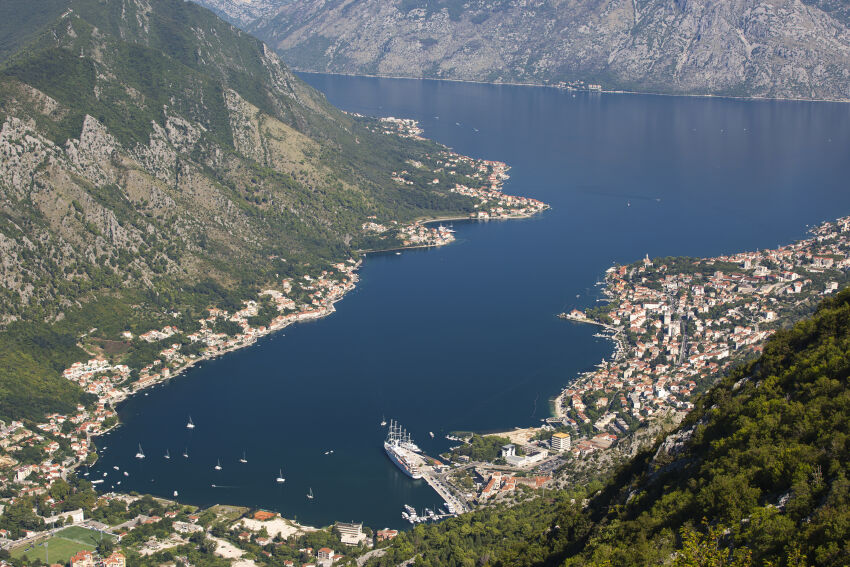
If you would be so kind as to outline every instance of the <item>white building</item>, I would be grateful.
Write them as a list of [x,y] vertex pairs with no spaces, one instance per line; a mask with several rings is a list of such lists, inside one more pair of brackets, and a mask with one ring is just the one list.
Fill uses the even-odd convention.
[[366,537],[362,530],[362,523],[351,523],[337,522],[335,526],[340,535],[341,542],[346,545],[355,546],[362,542]]
[[570,435],[566,433],[559,432],[554,434],[551,439],[551,446],[552,450],[560,452],[566,451],[570,450],[571,446],[571,439]]

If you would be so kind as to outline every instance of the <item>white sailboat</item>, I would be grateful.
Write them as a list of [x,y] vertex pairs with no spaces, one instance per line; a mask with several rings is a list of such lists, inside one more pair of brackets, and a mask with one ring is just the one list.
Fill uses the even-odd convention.
[[189,457],[188,453],[188,449],[185,449],[182,456],[185,458],[187,458]]
[[169,459],[171,458],[169,453],[168,449],[167,449],[164,456],[165,459]]
[[312,500],[314,497],[312,490],[312,488],[310,488],[308,493],[307,496],[308,499]]
[[239,462],[242,463],[247,463],[247,461],[245,451],[243,451],[243,454],[241,459],[239,459]]
[[282,469],[279,469],[279,474],[275,481],[278,483],[284,483],[285,481],[285,479],[282,474]]
[[135,456],[135,458],[140,459],[144,459],[145,457],[145,455],[140,444],[138,446],[138,451]]
[[192,420],[191,415],[190,415],[188,419],[188,422],[186,426],[187,429],[194,429],[195,427],[195,425]]
[[217,462],[216,466],[213,468],[216,470],[222,470],[221,464],[220,463],[220,459],[218,459]]
[[387,424],[386,420],[384,416],[382,416],[382,421],[380,423],[381,427],[385,427]]

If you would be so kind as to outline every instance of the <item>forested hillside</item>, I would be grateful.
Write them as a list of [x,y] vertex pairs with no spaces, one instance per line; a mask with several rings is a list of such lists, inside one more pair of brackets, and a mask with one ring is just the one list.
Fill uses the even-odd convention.
[[419,526],[400,537],[374,565],[394,565],[415,556],[417,565],[480,565],[751,566],[847,566],[850,553],[850,290],[824,302],[815,316],[772,338],[759,358],[733,372],[702,397],[681,427],[621,470],[600,490],[588,488],[594,494],[553,492],[511,508],[484,510],[430,527]]

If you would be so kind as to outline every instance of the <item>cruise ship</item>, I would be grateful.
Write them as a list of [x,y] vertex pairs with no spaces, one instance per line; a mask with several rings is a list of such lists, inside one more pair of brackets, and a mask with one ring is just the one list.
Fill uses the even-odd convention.
[[417,464],[420,460],[419,454],[421,449],[412,441],[409,433],[394,421],[390,420],[388,436],[384,443],[384,449],[391,461],[407,475],[414,479],[420,479],[422,477]]

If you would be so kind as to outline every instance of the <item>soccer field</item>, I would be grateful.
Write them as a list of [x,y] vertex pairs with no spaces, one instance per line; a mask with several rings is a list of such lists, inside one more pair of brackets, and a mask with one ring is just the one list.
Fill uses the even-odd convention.
[[104,539],[114,539],[113,536],[106,534],[101,535],[98,531],[77,526],[72,526],[59,531],[55,537],[60,537],[65,539],[96,546],[103,536]]
[[12,556],[18,558],[22,558],[28,561],[32,561],[36,559],[43,561],[49,560],[49,563],[67,563],[72,556],[79,551],[84,550],[94,550],[95,546],[91,544],[84,544],[78,541],[71,540],[56,536],[49,538],[47,548],[45,548],[45,542],[34,544],[29,550],[22,548],[12,551]]
[[[17,558],[24,558],[29,561],[37,559],[44,561],[49,558],[49,563],[67,563],[74,554],[82,550],[94,550],[101,536],[99,532],[75,526],[71,526],[62,530],[47,540],[47,547],[44,541],[31,545],[29,549],[24,547],[13,550],[12,555]],[[115,539],[111,536],[104,534],[104,538]]]

